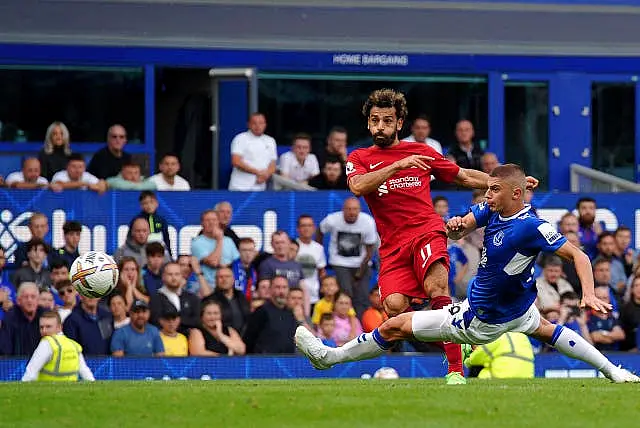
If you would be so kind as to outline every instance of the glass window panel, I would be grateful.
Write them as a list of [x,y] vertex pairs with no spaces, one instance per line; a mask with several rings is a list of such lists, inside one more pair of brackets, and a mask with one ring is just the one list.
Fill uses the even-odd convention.
[[[266,114],[268,122],[267,132],[275,138],[279,145],[289,145],[294,134],[298,132],[308,132],[314,137],[314,150],[323,146],[328,132],[332,126],[344,126],[349,132],[349,146],[369,146],[371,142],[361,110],[363,104],[370,92],[377,89],[388,87],[402,91],[407,97],[410,120],[420,114],[425,114],[431,118],[431,137],[439,141],[445,149],[455,142],[454,135],[455,123],[462,118],[470,119],[476,128],[476,140],[485,146],[488,134],[488,93],[486,79],[479,77],[431,76],[333,75],[277,75],[261,74],[259,86],[259,109]],[[401,137],[409,136],[410,122],[404,127]]]
[[635,153],[635,88],[633,84],[615,83],[593,83],[592,88],[592,167],[599,170],[630,180],[635,181],[634,173]]
[[549,108],[548,103],[549,91],[548,84],[543,82],[505,82],[504,96],[505,108],[505,154],[506,162],[517,164],[523,166],[527,174],[537,177],[540,181],[540,189],[544,190],[548,189],[548,154],[549,132]]
[[144,74],[142,68],[120,69],[99,68],[37,67],[21,68],[0,66],[0,120],[1,124],[0,141],[6,142],[19,141],[40,142],[44,140],[47,127],[54,121],[63,121],[69,129],[72,143],[89,142],[105,142],[108,127],[115,123],[119,123],[125,126],[128,132],[129,143],[142,143],[144,139]]

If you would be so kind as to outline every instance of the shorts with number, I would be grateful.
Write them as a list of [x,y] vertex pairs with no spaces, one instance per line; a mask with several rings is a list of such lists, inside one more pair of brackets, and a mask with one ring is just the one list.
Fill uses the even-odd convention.
[[534,303],[522,316],[505,323],[495,324],[486,323],[475,317],[469,306],[468,299],[462,302],[449,305],[440,310],[422,311],[413,312],[412,325],[413,332],[416,339],[423,341],[446,341],[479,345],[488,343],[498,339],[504,332],[518,332],[526,334],[531,334],[539,327],[541,319],[539,311]]
[[447,249],[447,237],[443,231],[435,231],[422,234],[409,243],[403,245],[399,244],[397,248],[381,258],[378,282],[382,302],[389,294],[398,293],[411,297],[422,298],[428,298],[424,288],[424,279],[429,268],[435,261],[442,261],[448,272],[449,268],[449,255]]

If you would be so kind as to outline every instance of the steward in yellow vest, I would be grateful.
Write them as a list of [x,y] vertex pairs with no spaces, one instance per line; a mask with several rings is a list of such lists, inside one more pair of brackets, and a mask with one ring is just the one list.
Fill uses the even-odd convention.
[[481,346],[477,346],[469,357],[463,362],[467,367],[476,366],[481,366],[485,367],[479,373],[478,378],[534,378],[534,356],[532,347],[527,336],[521,333],[507,332],[494,341]]
[[52,311],[43,313],[40,319],[40,331],[42,338],[30,360],[21,381],[77,381],[79,376],[84,380],[95,381],[94,377],[90,369],[87,365],[82,354],[82,347],[76,342],[63,335],[61,319],[57,312]]

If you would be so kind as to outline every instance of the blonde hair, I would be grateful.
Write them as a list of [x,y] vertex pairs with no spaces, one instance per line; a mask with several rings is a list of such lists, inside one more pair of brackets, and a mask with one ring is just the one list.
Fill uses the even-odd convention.
[[70,134],[68,129],[64,123],[58,121],[54,121],[47,129],[45,137],[44,146],[44,152],[49,155],[53,153],[54,148],[53,144],[51,140],[53,132],[56,127],[60,127],[63,137],[64,152],[67,156],[71,154],[70,141]]

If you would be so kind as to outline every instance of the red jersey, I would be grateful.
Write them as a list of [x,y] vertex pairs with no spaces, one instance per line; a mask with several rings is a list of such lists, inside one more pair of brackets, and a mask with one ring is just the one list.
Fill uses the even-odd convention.
[[402,142],[396,146],[385,148],[374,146],[355,150],[349,155],[346,167],[347,179],[386,167],[399,160],[411,155],[425,155],[436,159],[427,163],[431,168],[425,171],[419,168],[410,168],[399,171],[379,186],[377,190],[364,196],[375,221],[381,240],[380,254],[382,258],[402,244],[406,244],[422,234],[438,230],[445,231],[443,220],[434,210],[430,192],[431,175],[444,182],[453,182],[460,168],[430,147],[423,143]]

